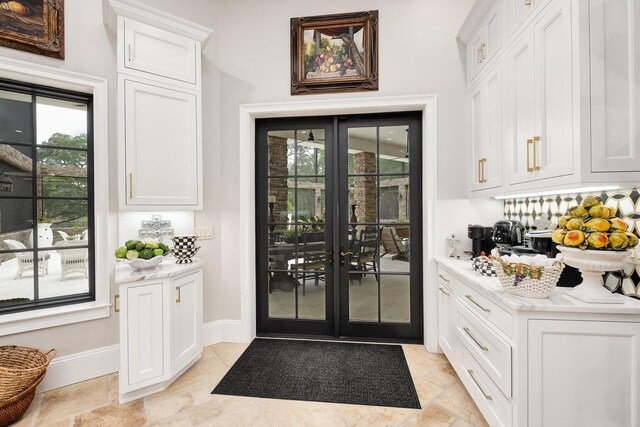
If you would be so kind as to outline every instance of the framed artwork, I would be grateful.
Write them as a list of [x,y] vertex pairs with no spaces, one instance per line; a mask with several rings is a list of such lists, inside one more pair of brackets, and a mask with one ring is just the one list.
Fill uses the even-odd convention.
[[352,13],[322,16],[291,18],[291,95],[378,90],[378,10]]
[[62,59],[64,58],[64,25],[63,0],[22,0],[14,1],[0,0],[0,45],[12,48]]

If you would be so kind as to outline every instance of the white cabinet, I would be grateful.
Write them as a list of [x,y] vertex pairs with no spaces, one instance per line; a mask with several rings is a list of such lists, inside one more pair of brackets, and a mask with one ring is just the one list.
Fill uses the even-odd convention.
[[524,22],[532,13],[536,5],[536,0],[506,0],[507,8],[509,35],[513,34]]
[[591,127],[592,171],[596,173],[612,171],[640,171],[640,4],[635,0],[589,0],[589,44]]
[[202,210],[202,158],[201,51],[202,45],[211,33],[209,29],[130,0],[108,0],[117,16],[118,76],[118,113],[119,205],[121,210]]
[[[172,264],[163,265],[163,270],[148,273],[134,272],[127,266],[118,266],[116,270],[116,282],[119,286],[120,310],[120,379],[119,384],[120,404],[163,390],[177,378],[200,357],[202,350],[202,261],[196,260],[195,265],[187,266]],[[146,280],[145,273],[154,277]]]
[[198,94],[161,87],[128,79],[123,79],[125,108],[124,123],[125,145],[125,158],[127,181],[127,206],[162,206],[173,205],[197,207],[199,198],[200,174],[198,157],[199,151]]
[[175,297],[173,305],[172,324],[172,359],[174,372],[179,370],[192,359],[194,355],[200,352],[202,344],[202,337],[201,339],[203,321],[202,314],[202,272],[197,272],[175,280],[173,284]]
[[578,426],[585,427],[618,426],[640,426],[638,407],[640,397],[640,324],[627,322],[560,321],[544,320],[529,320],[528,331],[528,376],[529,380],[528,415],[528,427]]
[[481,23],[475,32],[471,37],[467,47],[468,80],[471,81],[476,77],[483,68],[489,64],[494,57],[496,57],[502,48],[504,35],[503,30],[502,2],[498,0],[492,3]]
[[456,337],[455,336],[455,328],[453,323],[454,319],[454,301],[453,292],[448,285],[452,279],[442,273],[441,272],[438,285],[438,317],[439,343],[440,347],[450,360],[455,358],[454,349]]
[[196,41],[159,28],[129,19],[124,18],[122,24],[124,28],[124,45],[122,62],[124,66],[123,72],[134,70],[196,85],[198,76],[197,69],[200,65],[199,60],[200,44]]
[[473,140],[472,151],[473,161],[472,190],[491,188],[502,185],[502,155],[503,138],[502,115],[502,88],[502,71],[500,65],[487,74],[471,93],[472,125],[472,136]]

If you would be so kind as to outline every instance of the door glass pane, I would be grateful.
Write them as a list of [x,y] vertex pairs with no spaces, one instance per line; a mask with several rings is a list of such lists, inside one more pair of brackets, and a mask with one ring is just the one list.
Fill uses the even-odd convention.
[[305,223],[308,222],[324,222],[324,218],[326,211],[324,203],[323,191],[325,190],[325,182],[324,178],[298,178],[297,183],[297,213],[298,221]]
[[86,103],[42,97],[37,97],[37,143],[41,144],[80,148],[86,148],[87,144],[87,107]]
[[32,184],[32,173],[33,167],[32,152],[32,148],[27,146],[0,144],[0,197],[32,197],[33,193]]
[[397,174],[409,172],[409,152],[408,148],[409,128],[405,124],[404,126],[391,126],[379,128],[380,138],[380,158],[379,165],[381,174]]
[[348,170],[349,174],[356,174],[377,173],[377,127],[367,127],[357,128],[348,128]]
[[355,272],[349,274],[349,321],[361,321],[378,322],[378,293],[379,289],[378,284],[379,276],[368,272]]
[[32,99],[31,95],[0,90],[0,141],[12,143],[23,143],[32,144]]
[[[268,147],[268,176],[280,176],[295,175],[295,132],[290,129],[285,131],[269,131],[267,139]],[[269,194],[275,194],[270,192]]]
[[409,226],[397,224],[394,225],[390,224],[381,226],[380,239],[381,246],[380,267],[380,272],[402,272],[406,273],[410,272],[410,248],[411,250],[410,239]]
[[375,176],[354,176],[349,178],[349,223],[375,223],[378,219],[378,208],[377,204],[378,194],[378,178]]
[[410,323],[410,276],[406,275],[386,275],[382,274],[380,277],[380,300],[381,322],[406,323]]
[[298,143],[297,146],[297,176],[321,175],[325,175],[325,149],[324,145],[325,139],[325,134],[324,129],[314,129],[310,130],[301,130],[297,132]]
[[409,219],[409,175],[400,175],[396,176],[380,176],[380,223],[407,223]]

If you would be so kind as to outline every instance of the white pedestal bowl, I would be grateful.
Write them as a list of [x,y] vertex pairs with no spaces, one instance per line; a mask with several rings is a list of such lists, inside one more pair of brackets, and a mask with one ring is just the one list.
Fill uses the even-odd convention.
[[565,264],[580,270],[583,279],[582,283],[574,288],[567,294],[582,301],[589,303],[617,303],[621,304],[625,302],[623,295],[613,294],[604,286],[602,275],[606,272],[621,270],[623,267],[625,259],[631,255],[631,251],[587,250],[572,247],[558,246],[558,248],[563,255],[562,260]]

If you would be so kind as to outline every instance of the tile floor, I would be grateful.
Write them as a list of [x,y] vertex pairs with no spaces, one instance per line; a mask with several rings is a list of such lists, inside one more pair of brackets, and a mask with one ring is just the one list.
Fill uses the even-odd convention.
[[275,427],[280,426],[454,426],[488,426],[482,416],[443,355],[428,353],[421,345],[403,345],[423,410],[296,401],[292,401],[213,395],[210,392],[248,345],[223,343],[205,348],[202,359],[163,392],[123,405],[117,404],[118,376],[113,374],[37,395],[29,411],[15,426],[88,426],[92,427],[109,426],[127,427],[146,426],[229,426]]

